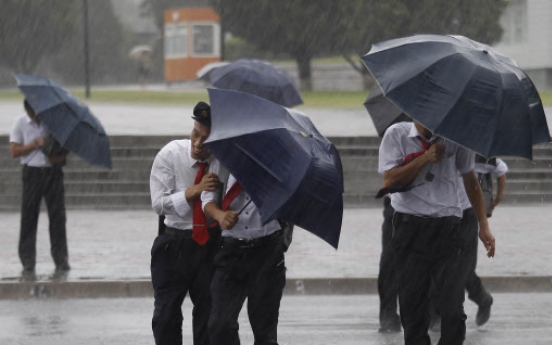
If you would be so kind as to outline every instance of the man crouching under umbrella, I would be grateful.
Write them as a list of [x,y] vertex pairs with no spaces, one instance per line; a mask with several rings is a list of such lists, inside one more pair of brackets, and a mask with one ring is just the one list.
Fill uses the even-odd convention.
[[379,172],[383,174],[386,188],[401,192],[391,193],[391,204],[394,209],[392,242],[394,253],[401,319],[404,330],[405,345],[431,345],[428,330],[430,321],[428,293],[432,282],[439,295],[437,303],[442,319],[440,345],[462,344],[465,338],[466,328],[465,323],[466,317],[463,306],[465,281],[469,272],[461,261],[464,248],[470,233],[459,233],[459,225],[462,214],[457,191],[461,187],[458,173],[462,176],[465,189],[479,223],[479,236],[491,258],[495,254],[495,240],[488,225],[482,192],[474,171],[474,153],[449,141],[445,142],[419,123],[401,122],[390,127],[383,137],[379,153]]
[[246,297],[248,301],[248,315],[256,344],[277,345],[277,330],[280,302],[285,284],[285,271],[284,246],[281,227],[278,221],[273,220],[262,226],[260,212],[235,178],[230,174],[221,207],[217,206],[218,192],[202,192],[203,207],[206,214],[219,222],[222,232],[220,245],[214,260],[215,271],[211,285],[212,299],[212,308],[209,323],[209,333],[212,345],[240,345],[238,317]]

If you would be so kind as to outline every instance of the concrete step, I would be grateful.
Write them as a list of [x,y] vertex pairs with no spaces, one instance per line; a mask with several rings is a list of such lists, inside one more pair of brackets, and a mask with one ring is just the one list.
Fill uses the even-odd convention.
[[[111,193],[149,193],[149,181],[143,181],[139,182],[131,181],[111,181],[97,180],[77,181],[73,181],[64,181],[65,189],[66,193],[81,194],[89,194],[96,193],[94,194]],[[11,183],[9,184],[0,184],[0,193],[15,194],[21,193],[22,189],[22,183]]]
[[[128,193],[71,193],[67,192],[65,195],[65,201],[67,209],[75,208],[108,209],[115,207],[122,209],[151,208],[151,198],[149,192],[141,193],[134,192]],[[21,194],[8,194],[2,193],[0,196],[0,210],[19,210],[21,206]]]

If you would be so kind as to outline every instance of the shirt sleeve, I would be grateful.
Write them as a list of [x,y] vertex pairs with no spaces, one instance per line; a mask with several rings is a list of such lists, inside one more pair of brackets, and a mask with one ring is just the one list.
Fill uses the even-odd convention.
[[457,169],[461,174],[465,174],[470,172],[470,171],[474,170],[475,164],[475,153],[465,148],[458,146],[456,154],[456,165]]
[[496,160],[496,166],[493,172],[497,177],[501,177],[502,176],[508,172],[508,167],[504,161],[498,158]]
[[15,143],[23,145],[24,143],[24,139],[23,134],[21,130],[21,126],[19,125],[21,118],[19,117],[14,122],[11,129],[9,139],[10,143]]
[[176,215],[183,218],[191,213],[191,207],[185,197],[185,191],[176,191],[176,178],[173,166],[161,151],[156,157],[153,163],[150,179],[150,188],[152,203],[152,207],[157,214],[162,215]]
[[405,155],[402,149],[402,146],[400,142],[400,128],[396,127],[390,127],[385,133],[379,148],[379,162],[378,171],[381,175],[386,171],[401,165],[404,159]]

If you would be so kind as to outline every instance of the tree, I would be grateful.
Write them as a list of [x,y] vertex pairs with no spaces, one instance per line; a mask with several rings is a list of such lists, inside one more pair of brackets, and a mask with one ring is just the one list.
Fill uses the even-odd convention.
[[416,1],[404,0],[382,1],[373,0],[371,1],[343,1],[352,5],[356,4],[355,13],[365,13],[369,16],[364,18],[364,23],[357,18],[350,18],[351,22],[342,47],[343,54],[353,68],[363,75],[366,82],[369,77],[367,69],[360,63],[353,60],[350,55],[364,55],[373,43],[384,40],[421,33],[462,35],[483,43],[490,44],[498,42],[502,34],[502,29],[500,25],[500,18],[507,4],[507,0],[456,0],[452,1],[434,0],[422,0]]
[[[130,75],[135,76],[135,69],[131,60],[128,55],[131,43],[130,38],[126,37],[122,26],[115,14],[110,0],[94,0],[88,2],[88,34],[89,46],[90,80],[94,83],[110,83],[122,80],[130,80]],[[82,1],[78,1],[78,24],[75,30],[75,35],[64,43],[63,47],[55,56],[52,62],[53,69],[60,75],[65,82],[78,83],[83,82],[84,64],[84,50],[83,33],[84,27],[82,9]]]
[[343,12],[342,0],[304,0],[282,1],[260,0],[253,1],[245,0],[210,0],[221,17],[225,29],[255,45],[260,49],[278,54],[285,53],[294,58],[297,64],[299,77],[302,90],[312,90],[311,71],[311,62],[312,58],[321,54],[335,53],[337,45],[346,27],[346,18],[350,15]]
[[2,0],[2,8],[0,12],[0,63],[18,72],[33,73],[41,59],[57,52],[63,47],[64,43],[74,35],[77,22],[81,17],[75,1],[57,0]]
[[280,1],[262,0],[210,0],[221,17],[225,28],[234,34],[243,38],[262,49],[275,53],[285,52],[297,61],[300,81],[303,89],[311,89],[311,81],[310,62],[313,57],[326,54],[342,54],[356,70],[368,79],[368,72],[364,66],[352,58],[366,53],[373,42],[419,33],[461,34],[486,43],[494,42],[501,37],[500,16],[506,4],[506,0],[456,0],[452,1],[434,0],[346,0],[284,0]]

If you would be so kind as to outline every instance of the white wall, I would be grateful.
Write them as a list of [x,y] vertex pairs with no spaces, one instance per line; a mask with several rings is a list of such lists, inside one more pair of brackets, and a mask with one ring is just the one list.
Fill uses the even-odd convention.
[[[523,42],[501,42],[494,46],[497,50],[510,57],[516,60],[522,69],[527,70],[552,68],[552,1],[548,0],[512,0],[511,5],[526,3],[525,33]],[[507,16],[510,9],[507,9],[504,15]],[[505,28],[506,31],[512,28]]]

